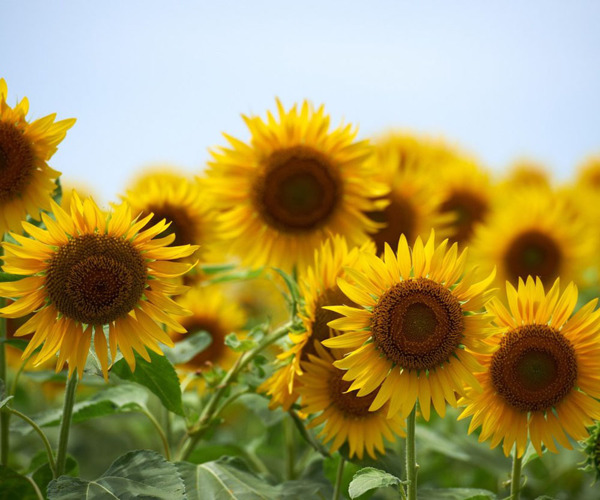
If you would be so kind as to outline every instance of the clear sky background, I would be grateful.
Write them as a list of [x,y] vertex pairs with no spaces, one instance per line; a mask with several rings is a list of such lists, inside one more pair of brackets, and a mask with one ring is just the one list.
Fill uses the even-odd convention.
[[249,137],[239,113],[265,114],[278,95],[286,106],[304,98],[326,105],[334,124],[342,120],[359,124],[362,137],[393,126],[442,136],[476,153],[485,164],[499,172],[516,157],[525,155],[545,162],[559,180],[566,180],[586,155],[600,151],[600,1],[325,1],[190,1],[112,0],[94,1],[0,0],[0,75],[7,80],[11,105],[18,97],[29,96],[31,117],[57,112],[59,117],[79,119],[51,163],[62,172],[65,181],[82,181],[93,187],[103,201],[114,199],[141,168],[164,161],[190,171],[200,171],[208,158],[207,148],[223,143],[222,130],[244,139]]

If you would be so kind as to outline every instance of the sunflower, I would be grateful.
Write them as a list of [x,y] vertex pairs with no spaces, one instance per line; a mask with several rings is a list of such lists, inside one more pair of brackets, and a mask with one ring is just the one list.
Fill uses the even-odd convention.
[[375,253],[375,249],[372,243],[366,243],[360,249],[356,247],[350,249],[344,237],[337,235],[323,242],[321,247],[314,257],[314,265],[308,268],[304,279],[300,282],[301,294],[304,306],[300,313],[304,331],[288,335],[292,344],[290,348],[278,355],[278,359],[286,363],[275,372],[258,390],[271,396],[271,409],[280,405],[286,410],[298,399],[297,386],[301,383],[297,378],[302,375],[301,360],[307,360],[309,354],[315,354],[317,345],[334,334],[327,324],[339,315],[322,307],[345,302],[352,305],[337,285],[337,278],[346,276],[345,268],[357,265],[361,252]]
[[325,422],[325,424],[319,435],[327,443],[333,440],[331,447],[332,453],[338,450],[344,443],[348,442],[350,459],[355,455],[362,460],[365,449],[369,456],[376,460],[376,451],[381,454],[385,453],[383,438],[390,442],[394,441],[396,435],[405,436],[402,419],[398,416],[387,418],[387,406],[376,411],[370,411],[369,408],[375,398],[376,392],[364,397],[358,397],[355,391],[348,391],[351,384],[343,379],[344,371],[335,367],[333,362],[341,356],[327,350],[320,345],[316,345],[315,354],[310,354],[307,360],[302,361],[303,370],[302,383],[298,389],[302,398],[303,411],[309,414],[319,414],[310,422],[309,427],[315,427]]
[[323,342],[326,347],[351,350],[350,354],[335,362],[335,366],[347,371],[343,379],[353,381],[350,390],[359,390],[358,395],[365,396],[380,388],[370,407],[371,411],[376,411],[389,401],[388,416],[395,416],[399,411],[404,418],[412,411],[418,398],[423,418],[429,420],[431,400],[439,416],[445,415],[445,401],[456,407],[455,393],[463,394],[463,383],[476,383],[472,373],[480,367],[473,354],[487,347],[483,340],[491,333],[488,319],[478,312],[492,293],[487,288],[494,278],[494,272],[481,282],[474,280],[475,269],[468,272],[462,279],[467,255],[465,250],[459,256],[456,243],[448,251],[446,239],[436,249],[433,233],[425,246],[418,237],[411,254],[405,236],[401,237],[396,255],[386,243],[384,259],[364,253],[364,260],[369,269],[365,272],[347,270],[349,276],[356,281],[354,285],[343,279],[337,280],[341,290],[360,307],[336,306],[327,308],[345,316],[330,322],[329,327],[347,332]]
[[492,347],[492,352],[478,355],[478,359],[484,369],[475,374],[483,391],[468,390],[466,396],[459,402],[467,406],[458,418],[473,417],[469,428],[470,432],[481,426],[480,442],[491,438],[491,448],[503,441],[503,452],[508,455],[516,442],[517,457],[522,456],[527,446],[528,436],[537,453],[541,456],[543,444],[552,452],[558,452],[553,439],[566,448],[571,448],[567,435],[579,441],[588,436],[587,427],[600,418],[600,381],[600,310],[593,311],[599,299],[594,299],[573,314],[578,295],[576,286],[571,282],[561,295],[558,278],[546,294],[541,280],[529,277],[526,282],[519,280],[518,289],[507,283],[508,310],[499,299],[494,299],[486,306],[500,332],[488,340]]
[[51,206],[55,219],[43,213],[42,218],[47,231],[26,222],[21,223],[32,239],[11,232],[12,237],[20,244],[4,243],[4,272],[27,276],[19,281],[0,283],[0,296],[16,298],[14,302],[0,310],[2,317],[15,318],[35,313],[14,335],[22,336],[35,332],[23,354],[24,359],[44,344],[34,361],[37,366],[59,353],[57,372],[68,362],[70,377],[76,368],[81,377],[92,339],[105,379],[108,368],[106,329],[113,362],[119,348],[132,370],[136,367],[133,350],[149,362],[147,348],[162,355],[158,342],[174,345],[156,322],[179,328],[172,315],[186,315],[186,310],[167,297],[187,290],[164,279],[185,274],[194,264],[168,262],[169,260],[189,256],[197,249],[193,245],[163,248],[173,241],[174,235],[159,239],[153,239],[169,226],[164,220],[144,231],[153,214],[139,220],[133,219],[128,204],[123,204],[107,217],[89,197],[82,202],[74,193],[69,214],[51,200]]
[[392,148],[387,155],[380,154],[376,164],[380,179],[390,188],[389,203],[382,211],[369,213],[372,219],[385,225],[371,237],[376,242],[378,254],[383,254],[385,243],[396,244],[401,234],[404,234],[409,241],[414,241],[417,236],[427,237],[431,229],[435,229],[437,234],[443,236],[449,235],[451,225],[454,219],[453,213],[441,213],[441,201],[438,190],[431,182],[434,159],[432,152],[417,142],[412,151],[404,151],[404,156],[397,150]]
[[[207,332],[211,337],[211,342],[209,346],[180,367],[186,372],[196,372],[205,370],[213,365],[218,365],[224,369],[229,369],[239,355],[224,344],[225,336],[233,332],[239,333],[244,327],[246,320],[246,316],[242,308],[236,303],[228,298],[216,285],[206,286],[200,286],[196,285],[178,300],[179,305],[192,313],[180,320],[182,328],[168,328],[169,335],[174,342],[178,342],[201,331]],[[188,332],[185,336],[180,334]]]
[[514,190],[534,188],[547,190],[551,188],[551,180],[550,175],[546,167],[542,163],[527,159],[520,159],[513,163],[508,174],[501,182],[502,191],[509,190]]
[[72,127],[76,120],[70,119],[54,122],[56,115],[52,114],[28,124],[26,117],[29,107],[28,98],[23,98],[13,109],[6,103],[7,87],[5,80],[0,78],[0,236],[9,230],[19,231],[21,222],[28,215],[39,221],[40,209],[49,210],[50,195],[56,187],[54,180],[61,174],[48,166],[48,162],[57,149],[58,144],[65,138],[68,129]]
[[580,279],[583,272],[592,261],[594,249],[594,236],[582,218],[575,217],[564,196],[536,188],[525,189],[506,197],[507,204],[498,203],[493,213],[488,219],[487,223],[478,227],[473,238],[472,251],[473,262],[486,269],[496,266],[498,273],[497,283],[502,284],[507,280],[516,285],[519,278],[525,279],[529,276],[539,276],[543,282],[550,282],[560,276],[566,279]]
[[200,179],[190,179],[170,168],[166,167],[147,171],[141,176],[129,187],[121,198],[130,205],[133,214],[141,213],[143,217],[150,213],[154,214],[149,224],[154,224],[164,219],[172,223],[162,236],[170,234],[176,235],[172,245],[182,245],[191,244],[200,245],[200,249],[194,257],[201,257],[204,262],[211,244],[216,238],[215,224],[216,220],[215,213],[207,202],[207,194]]
[[329,119],[322,106],[316,110],[305,100],[300,108],[294,106],[287,112],[278,100],[279,119],[268,113],[266,122],[258,117],[243,117],[251,133],[251,142],[246,144],[225,134],[230,146],[212,152],[213,161],[209,163],[208,181],[215,206],[224,211],[220,217],[222,235],[228,242],[230,252],[241,257],[244,264],[255,266],[269,265],[288,270],[297,265],[300,272],[309,263],[315,249],[331,234],[343,234],[352,245],[360,244],[367,239],[367,233],[375,231],[379,226],[367,217],[366,213],[382,208],[384,203],[377,203],[372,199],[386,194],[386,187],[373,181],[373,170],[364,162],[372,152],[367,141],[354,142],[357,132],[349,124],[329,132]]
[[459,243],[462,247],[469,244],[476,226],[480,223],[485,221],[493,204],[491,183],[488,175],[474,160],[462,158],[448,163],[437,175],[437,182],[440,187],[441,211],[453,215],[454,219],[450,241]]
[[578,187],[586,189],[590,189],[597,192],[600,191],[600,154],[589,156],[579,167],[576,182]]

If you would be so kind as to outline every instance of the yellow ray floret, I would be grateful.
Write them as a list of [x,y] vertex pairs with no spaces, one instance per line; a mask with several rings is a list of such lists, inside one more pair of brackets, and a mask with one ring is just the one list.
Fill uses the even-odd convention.
[[386,195],[386,187],[373,180],[373,170],[365,163],[372,151],[367,141],[355,141],[357,132],[349,125],[330,130],[329,119],[322,106],[315,110],[307,101],[286,111],[278,100],[278,118],[268,112],[266,121],[258,117],[243,117],[251,133],[251,141],[247,144],[225,134],[230,146],[213,151],[207,181],[215,206],[222,211],[220,231],[230,253],[241,257],[245,264],[253,266],[271,265],[290,271],[296,264],[300,272],[309,264],[315,250],[331,234],[341,234],[354,246],[367,240],[367,234],[376,230],[378,225],[367,217],[366,212],[372,211],[385,204],[375,202],[374,198]]
[[29,123],[26,118],[29,107],[28,99],[24,98],[12,109],[7,103],[7,86],[4,78],[0,80],[0,235],[10,230],[20,231],[20,223],[28,215],[39,221],[40,210],[49,210],[50,195],[56,187],[54,180],[61,174],[49,167],[48,162],[57,149],[58,145],[65,137],[68,130],[75,123],[76,119],[68,119],[55,122],[56,114],[52,114]]
[[0,284],[0,296],[16,299],[8,306],[0,309],[0,316],[11,318],[34,314],[14,335],[21,336],[34,333],[22,356],[26,358],[41,346],[34,363],[40,364],[58,354],[57,372],[68,362],[69,377],[76,369],[81,376],[92,340],[105,377],[108,369],[108,348],[113,362],[119,349],[133,370],[135,366],[134,351],[148,361],[147,348],[161,355],[160,343],[174,345],[171,340],[158,324],[164,322],[173,315],[184,315],[187,311],[168,297],[183,292],[188,288],[172,284],[167,279],[184,274],[195,264],[170,262],[169,259],[187,257],[198,248],[190,245],[165,248],[174,238],[154,239],[169,226],[164,220],[153,226],[146,227],[153,214],[141,220],[133,219],[128,204],[119,205],[112,214],[105,215],[90,198],[83,200],[73,194],[69,213],[52,201],[51,206],[54,217],[42,214],[45,230],[26,222],[21,223],[31,239],[11,232],[18,244],[4,243],[4,272],[24,275],[22,280]]
[[340,288],[358,307],[337,306],[330,309],[345,316],[329,323],[330,327],[346,332],[342,335],[323,341],[328,348],[346,348],[351,353],[334,364],[345,371],[344,379],[352,381],[351,390],[357,390],[360,397],[379,390],[370,407],[374,412],[389,402],[389,417],[400,413],[404,418],[412,411],[418,398],[423,417],[429,420],[431,403],[439,415],[444,416],[446,402],[456,407],[456,393],[462,394],[466,383],[476,383],[471,371],[480,367],[473,354],[489,349],[483,340],[492,333],[489,322],[480,311],[492,292],[488,288],[494,277],[494,272],[482,281],[475,280],[476,269],[465,273],[466,251],[458,254],[457,243],[447,250],[447,239],[436,247],[433,232],[426,244],[418,237],[411,252],[405,237],[401,237],[396,253],[387,245],[382,259],[366,254],[364,258],[368,268],[365,272],[347,270],[355,284],[342,279],[338,280]]
[[507,456],[515,445],[517,456],[523,456],[529,439],[538,454],[542,454],[542,445],[556,454],[557,450],[555,442],[566,448],[571,449],[568,436],[579,441],[588,436],[587,428],[600,417],[600,310],[595,310],[597,299],[592,300],[574,313],[578,296],[576,285],[570,283],[561,295],[558,278],[547,293],[540,279],[528,278],[526,282],[520,279],[517,290],[508,282],[506,286],[508,308],[498,299],[492,300],[487,306],[490,316],[500,331],[488,340],[492,352],[479,354],[477,358],[483,369],[476,373],[478,384],[483,390],[468,389],[466,395],[459,403],[467,406],[459,418],[472,417],[469,433],[481,426],[480,441],[491,439],[491,448],[503,442],[503,451]]

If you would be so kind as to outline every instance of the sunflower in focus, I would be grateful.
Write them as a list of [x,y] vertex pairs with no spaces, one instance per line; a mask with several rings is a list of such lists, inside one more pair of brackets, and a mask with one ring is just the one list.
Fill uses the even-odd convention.
[[382,255],[385,243],[392,245],[397,243],[401,234],[405,235],[408,241],[414,241],[418,235],[425,239],[433,228],[437,234],[443,237],[451,234],[451,225],[455,218],[454,214],[447,212],[441,213],[441,200],[438,189],[431,183],[433,168],[433,154],[422,145],[417,142],[413,151],[405,151],[402,159],[397,149],[392,149],[387,156],[380,154],[377,164],[378,176],[391,189],[388,196],[389,204],[381,211],[369,213],[371,219],[386,225],[371,236],[377,246],[377,252]]
[[472,251],[473,261],[483,269],[498,268],[497,281],[499,285],[507,281],[516,285],[519,279],[539,276],[543,282],[551,282],[559,276],[571,280],[580,280],[582,274],[592,262],[594,247],[594,236],[582,217],[575,217],[572,209],[567,206],[567,201],[563,196],[539,189],[524,189],[506,198],[508,202],[503,204],[498,203],[493,214],[489,217],[487,223],[478,227],[473,240]]
[[[196,286],[191,289],[176,302],[186,310],[190,310],[192,314],[180,319],[181,327],[168,329],[169,335],[174,342],[178,342],[202,331],[207,332],[211,338],[209,346],[180,367],[185,371],[190,372],[204,371],[214,365],[218,365],[225,370],[229,369],[239,356],[224,343],[226,336],[233,332],[239,333],[244,327],[246,323],[246,315],[241,307],[227,296],[216,286]],[[187,331],[186,335],[181,334]]]
[[207,202],[207,193],[200,179],[190,179],[172,169],[164,168],[147,171],[132,184],[121,198],[130,205],[133,214],[141,213],[143,217],[150,213],[154,214],[149,224],[155,224],[163,219],[172,222],[162,235],[175,234],[173,245],[199,245],[200,249],[194,256],[206,261],[210,249],[210,245],[216,238],[215,224],[216,218],[211,206]]
[[440,191],[441,203],[441,212],[448,214],[452,214],[453,218],[451,241],[456,242],[463,248],[469,244],[477,225],[485,221],[492,207],[493,202],[491,182],[487,173],[481,169],[475,161],[468,159],[458,159],[447,164],[436,176]]
[[8,231],[20,231],[21,221],[26,219],[27,215],[39,221],[39,212],[50,208],[50,196],[56,187],[55,180],[61,174],[49,167],[48,162],[57,149],[58,144],[65,138],[68,129],[72,127],[76,120],[70,119],[55,122],[55,113],[29,123],[26,119],[29,107],[28,98],[23,98],[13,109],[6,103],[7,93],[7,86],[4,79],[0,79],[0,236]]
[[309,264],[315,250],[331,234],[341,234],[353,245],[360,244],[367,239],[367,234],[376,230],[379,226],[367,217],[366,213],[382,208],[385,203],[372,200],[386,194],[386,187],[373,180],[373,171],[365,162],[372,151],[367,141],[355,142],[357,131],[348,125],[329,131],[329,119],[322,106],[316,110],[305,100],[300,107],[294,106],[287,112],[277,100],[279,116],[277,120],[269,111],[266,122],[259,117],[243,117],[251,133],[251,141],[247,144],[225,134],[230,146],[212,152],[213,161],[209,163],[208,180],[214,205],[223,212],[219,217],[222,235],[229,247],[230,253],[240,256],[246,265],[255,266],[269,265],[290,271],[296,264],[300,272]]
[[543,445],[552,452],[557,452],[554,440],[564,447],[572,449],[567,436],[580,441],[588,436],[587,427],[600,418],[600,337],[600,311],[595,309],[598,299],[594,299],[573,314],[578,298],[577,287],[571,282],[561,295],[558,278],[546,294],[541,280],[529,277],[526,282],[519,280],[518,289],[507,283],[508,310],[499,299],[493,299],[487,307],[499,332],[489,340],[493,352],[478,354],[478,359],[483,368],[476,375],[481,391],[468,390],[466,397],[459,402],[467,406],[459,418],[472,417],[469,432],[481,426],[480,442],[491,438],[491,448],[503,441],[503,451],[507,456],[515,444],[517,456],[521,457],[526,450],[528,438],[540,456]]
[[23,353],[23,360],[41,346],[33,364],[39,365],[59,353],[56,369],[60,371],[67,362],[70,377],[75,369],[81,377],[92,339],[105,379],[108,375],[108,345],[113,362],[119,348],[133,372],[135,365],[134,350],[146,361],[150,360],[146,348],[162,355],[158,342],[172,346],[173,342],[157,323],[164,323],[174,328],[178,325],[171,315],[185,315],[187,311],[167,296],[184,292],[188,288],[172,284],[167,279],[185,274],[194,264],[169,262],[170,260],[190,256],[197,248],[189,245],[164,248],[174,240],[174,235],[154,239],[169,227],[164,220],[146,229],[152,214],[140,220],[133,219],[128,204],[122,204],[110,215],[106,216],[90,198],[81,201],[74,193],[69,214],[52,200],[51,207],[55,220],[43,212],[42,217],[46,231],[27,222],[21,224],[32,239],[14,233],[10,235],[20,244],[4,243],[4,272],[25,276],[19,281],[0,283],[0,296],[12,298],[14,302],[0,310],[0,316],[14,319],[34,312],[32,317],[14,333],[18,337],[35,333]]
[[441,417],[445,416],[445,403],[456,406],[456,393],[463,394],[465,383],[477,384],[472,373],[480,368],[473,354],[486,350],[485,338],[492,333],[488,318],[479,312],[492,293],[488,288],[494,277],[494,272],[481,282],[474,279],[476,270],[472,269],[463,276],[467,255],[465,250],[459,256],[456,243],[447,251],[447,239],[436,247],[433,233],[425,246],[418,237],[411,253],[404,235],[400,240],[395,254],[387,244],[383,259],[364,253],[367,272],[347,270],[355,285],[343,279],[338,280],[339,288],[359,307],[337,306],[327,308],[346,317],[329,322],[329,327],[346,332],[323,342],[326,347],[349,350],[350,354],[334,363],[336,367],[347,371],[343,378],[352,382],[349,390],[358,390],[358,396],[366,396],[379,389],[369,408],[375,412],[389,401],[388,417],[400,414],[404,419],[413,410],[418,399],[423,418],[430,419],[430,402]]
[[341,316],[322,307],[342,303],[353,304],[343,293],[337,285],[337,278],[347,277],[345,268],[359,266],[360,255],[364,252],[375,253],[374,245],[369,241],[359,248],[355,247],[350,249],[344,237],[337,235],[324,242],[315,254],[313,266],[309,267],[304,278],[300,283],[301,294],[304,305],[299,314],[305,331],[290,334],[291,347],[277,356],[284,364],[268,379],[262,384],[259,390],[271,396],[270,408],[274,408],[280,405],[287,411],[298,398],[297,388],[301,383],[302,370],[300,361],[307,360],[310,354],[315,354],[317,346],[324,340],[337,333],[327,325],[330,321]]
[[350,383],[343,379],[344,371],[336,368],[333,363],[339,356],[317,344],[314,354],[309,354],[308,358],[302,362],[304,373],[299,391],[302,398],[303,411],[309,414],[319,414],[310,422],[309,427],[315,427],[323,423],[325,424],[319,435],[327,443],[332,441],[330,449],[332,453],[338,450],[344,443],[348,442],[350,459],[355,455],[362,460],[365,451],[376,460],[376,451],[383,455],[385,451],[383,439],[393,443],[396,436],[405,436],[403,419],[397,415],[387,418],[387,405],[376,411],[370,411],[369,408],[375,398],[376,392],[364,397],[358,397],[355,391],[349,391]]

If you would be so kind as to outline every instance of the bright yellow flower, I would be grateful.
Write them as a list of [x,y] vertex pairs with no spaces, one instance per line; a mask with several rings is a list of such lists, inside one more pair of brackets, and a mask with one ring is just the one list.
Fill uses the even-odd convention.
[[[218,365],[227,371],[240,355],[225,345],[224,340],[227,335],[234,332],[239,334],[244,327],[247,318],[241,307],[222,292],[216,285],[208,286],[200,286],[196,285],[177,301],[185,309],[191,311],[191,315],[181,318],[180,321],[183,328],[175,330],[170,328],[168,332],[173,341],[177,342],[204,330],[211,336],[211,344],[206,348],[180,367],[185,371],[194,372],[210,369],[214,365]],[[187,335],[180,335],[186,331]]]
[[576,181],[578,187],[586,189],[590,189],[597,192],[600,191],[600,154],[590,156],[580,165]]
[[376,459],[376,451],[381,454],[385,453],[383,438],[392,443],[396,436],[404,437],[403,420],[397,415],[387,418],[387,405],[376,411],[370,411],[369,408],[375,398],[376,392],[364,397],[358,397],[354,391],[348,391],[351,384],[343,379],[344,372],[334,366],[334,360],[339,357],[317,344],[314,354],[310,354],[307,360],[302,361],[303,372],[302,383],[298,389],[302,397],[303,412],[319,415],[310,422],[309,427],[325,424],[318,436],[324,438],[325,443],[332,441],[330,449],[332,453],[338,450],[344,443],[348,442],[350,459],[355,455],[362,460],[365,449],[370,457]]
[[551,188],[551,178],[549,173],[544,165],[535,161],[527,159],[520,159],[512,164],[509,172],[500,183],[504,191],[536,188],[538,189],[547,190]]
[[27,276],[19,281],[0,283],[0,296],[17,299],[0,310],[2,317],[13,318],[35,313],[14,335],[22,336],[35,332],[23,354],[24,359],[44,344],[35,359],[36,366],[58,354],[57,372],[68,362],[70,377],[75,369],[82,375],[92,338],[105,378],[108,370],[107,336],[113,362],[119,348],[132,370],[135,366],[134,350],[149,362],[147,348],[162,355],[158,342],[173,346],[172,341],[156,322],[164,323],[173,328],[180,328],[171,315],[184,315],[186,311],[167,296],[181,293],[188,288],[172,284],[166,279],[185,274],[193,264],[168,262],[172,259],[189,256],[197,249],[192,245],[164,248],[173,241],[174,236],[158,239],[153,239],[168,228],[165,220],[143,231],[153,214],[139,220],[133,219],[128,204],[121,205],[107,217],[90,198],[81,201],[75,193],[68,213],[51,200],[51,206],[55,219],[42,213],[46,231],[26,222],[21,223],[32,239],[14,233],[10,235],[20,244],[4,243],[4,272]]
[[372,243],[367,243],[360,248],[355,247],[351,250],[343,237],[337,235],[325,241],[314,257],[314,265],[308,268],[306,275],[300,283],[301,293],[305,307],[299,312],[305,330],[301,332],[288,335],[293,345],[287,350],[277,357],[287,363],[279,368],[271,377],[262,384],[259,390],[271,396],[271,409],[281,405],[286,411],[298,398],[297,386],[302,382],[297,378],[302,375],[301,360],[307,360],[309,354],[314,354],[316,347],[321,341],[330,337],[335,333],[329,328],[328,323],[340,315],[322,308],[344,302],[351,304],[337,285],[337,278],[346,276],[345,267],[357,266],[361,252],[375,253],[375,249]]
[[324,346],[350,350],[351,354],[334,363],[336,367],[347,370],[344,380],[353,381],[350,390],[359,390],[358,395],[365,396],[380,388],[370,407],[371,411],[376,411],[389,401],[389,417],[400,413],[404,418],[412,411],[418,398],[423,418],[429,419],[431,401],[440,417],[445,414],[445,401],[456,407],[456,393],[463,394],[465,383],[476,383],[472,373],[480,367],[473,354],[487,348],[484,339],[490,334],[489,319],[478,313],[490,296],[489,285],[494,280],[494,273],[478,283],[474,277],[476,271],[472,269],[463,277],[467,254],[464,250],[459,256],[456,243],[447,251],[447,239],[436,248],[433,233],[425,246],[418,237],[411,253],[404,235],[400,240],[395,254],[387,244],[383,259],[364,253],[365,263],[369,266],[366,272],[347,270],[355,285],[343,279],[337,280],[341,290],[360,307],[335,306],[328,309],[346,316],[330,322],[328,326],[348,333],[323,341]]
[[560,276],[565,279],[580,280],[583,273],[591,264],[594,250],[594,235],[582,217],[575,218],[564,197],[542,189],[524,189],[505,197],[505,203],[498,203],[486,223],[477,227],[471,248],[472,252],[472,262],[485,269],[497,268],[497,285],[503,285],[507,280],[516,285],[519,278],[525,279],[529,276],[539,276],[543,282],[550,282]]
[[54,122],[56,113],[29,123],[26,119],[29,107],[28,98],[23,98],[13,109],[6,103],[7,93],[7,86],[4,79],[0,79],[0,236],[9,230],[20,231],[20,223],[28,215],[39,221],[39,210],[48,210],[50,197],[56,186],[54,180],[61,174],[48,166],[48,162],[57,149],[58,144],[65,138],[68,129],[72,127],[76,120],[70,119]]
[[269,111],[266,122],[259,117],[243,117],[251,133],[249,145],[225,134],[231,147],[212,151],[208,181],[215,206],[224,211],[220,217],[222,237],[228,242],[230,253],[241,257],[244,263],[251,266],[268,265],[288,270],[297,265],[300,272],[309,264],[315,250],[331,234],[341,234],[353,245],[365,242],[368,232],[374,232],[378,226],[365,215],[381,206],[371,199],[386,194],[385,187],[373,181],[373,171],[365,163],[372,151],[367,141],[354,142],[357,132],[349,125],[329,131],[329,119],[322,106],[316,110],[305,100],[300,107],[294,106],[287,112],[277,100],[279,116],[277,120]]
[[567,436],[580,441],[588,436],[587,427],[600,418],[600,345],[600,310],[594,310],[599,299],[594,299],[573,314],[578,296],[576,286],[571,282],[560,296],[558,278],[546,294],[541,280],[528,278],[526,284],[520,279],[517,290],[507,283],[508,310],[499,299],[492,300],[487,307],[500,332],[489,340],[493,352],[478,355],[478,359],[484,369],[475,374],[483,391],[470,390],[459,403],[467,406],[459,418],[472,417],[469,432],[481,426],[480,442],[491,438],[491,448],[503,441],[504,454],[508,455],[515,444],[518,457],[523,456],[529,439],[540,456],[543,444],[552,452],[557,452],[554,440],[564,447],[571,449]]

